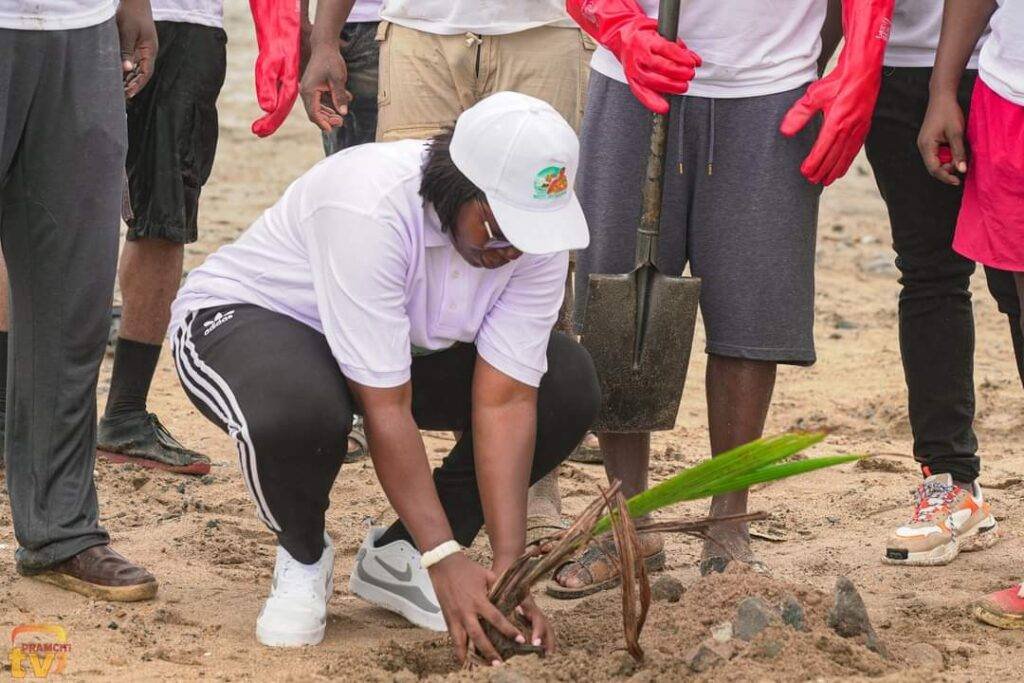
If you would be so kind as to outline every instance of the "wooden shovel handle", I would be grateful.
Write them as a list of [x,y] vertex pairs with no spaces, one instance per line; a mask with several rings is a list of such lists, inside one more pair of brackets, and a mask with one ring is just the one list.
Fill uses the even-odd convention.
[[[656,257],[660,230],[663,181],[668,131],[668,116],[653,113],[653,120],[648,161],[643,188],[642,213],[637,233],[636,264],[638,268],[652,263]],[[659,19],[658,26],[659,34],[665,39],[673,42],[677,39],[681,0],[661,0],[659,7]]]

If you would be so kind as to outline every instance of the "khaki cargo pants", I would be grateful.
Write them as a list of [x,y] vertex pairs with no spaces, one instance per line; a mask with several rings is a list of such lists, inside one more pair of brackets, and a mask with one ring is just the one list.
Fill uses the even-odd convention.
[[380,52],[378,141],[431,137],[454,122],[461,112],[492,93],[503,91],[521,92],[549,102],[578,131],[583,113],[590,59],[596,44],[578,28],[540,27],[506,35],[480,36],[474,34],[436,35],[381,21],[377,34]]

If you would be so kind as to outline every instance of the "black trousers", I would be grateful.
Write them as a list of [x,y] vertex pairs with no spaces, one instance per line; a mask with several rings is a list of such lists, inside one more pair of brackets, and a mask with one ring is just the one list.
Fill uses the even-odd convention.
[[[954,252],[951,246],[962,195],[962,188],[945,185],[927,174],[915,142],[926,111],[931,68],[886,68],[866,150],[881,194],[887,205],[902,288],[899,301],[899,331],[901,352],[909,398],[909,417],[914,439],[914,457],[932,473],[951,473],[956,480],[971,482],[979,475],[978,443],[972,426],[975,410],[973,362],[975,340],[973,314],[969,284],[976,265]],[[1008,320],[1019,372],[1024,382],[1019,302],[1012,274],[986,267],[987,286]],[[958,92],[961,106],[968,112],[977,72],[967,71]]]
[[[205,309],[191,316],[173,338],[174,358],[182,385],[197,408],[236,440],[243,475],[262,521],[278,534],[280,543],[300,562],[314,563],[322,554],[324,522],[331,488],[340,469],[356,405],[323,334],[289,317],[250,304]],[[412,359],[412,413],[421,429],[462,431],[462,436],[434,474],[434,482],[457,542],[469,546],[483,525],[483,513],[475,476],[470,394],[477,350],[473,344],[458,344],[448,350]],[[548,348],[549,369],[538,388],[537,431],[531,482],[537,481],[568,457],[595,418],[600,404],[600,392],[593,364],[585,349],[565,335],[553,333]],[[398,521],[392,531],[412,541]]]

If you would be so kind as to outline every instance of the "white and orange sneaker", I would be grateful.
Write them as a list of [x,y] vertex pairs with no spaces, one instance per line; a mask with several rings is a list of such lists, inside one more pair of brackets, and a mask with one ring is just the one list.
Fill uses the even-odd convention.
[[919,486],[915,496],[915,507],[911,520],[897,529],[888,540],[884,560],[888,564],[919,566],[946,565],[961,553],[992,547],[999,539],[997,523],[991,512],[989,504],[985,502],[979,485],[975,482],[969,491],[955,484],[949,473],[930,476]]

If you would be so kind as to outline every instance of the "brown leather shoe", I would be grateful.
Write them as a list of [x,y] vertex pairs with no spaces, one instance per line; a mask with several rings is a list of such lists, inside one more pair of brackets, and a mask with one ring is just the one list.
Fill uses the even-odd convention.
[[19,573],[95,599],[125,602],[147,600],[155,597],[158,586],[156,579],[146,570],[133,564],[107,545],[98,545],[89,548],[58,564],[41,570],[28,572],[19,568]]

